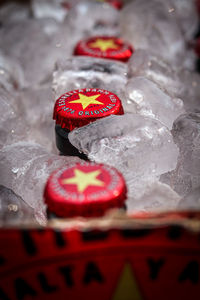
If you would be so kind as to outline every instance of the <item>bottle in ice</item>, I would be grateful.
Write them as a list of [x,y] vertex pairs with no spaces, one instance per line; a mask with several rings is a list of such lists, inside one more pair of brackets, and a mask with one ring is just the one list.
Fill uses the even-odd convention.
[[107,165],[85,162],[73,164],[69,167],[65,166],[58,169],[52,173],[47,182],[44,193],[44,198],[48,208],[48,214],[49,218],[53,217],[69,218],[78,216],[89,217],[96,217],[104,215],[108,209],[124,207],[124,202],[125,204],[127,190],[125,182],[121,174],[114,168]]
[[81,89],[68,92],[62,95],[56,102],[54,108],[54,113],[53,117],[56,122],[55,130],[56,134],[56,143],[57,147],[61,153],[65,155],[78,156],[82,158],[87,158],[83,155],[69,142],[68,135],[74,128],[78,128],[88,124],[98,119],[109,116],[112,114],[118,115],[122,115],[124,113],[121,101],[116,95],[108,91],[101,89],[89,88]]

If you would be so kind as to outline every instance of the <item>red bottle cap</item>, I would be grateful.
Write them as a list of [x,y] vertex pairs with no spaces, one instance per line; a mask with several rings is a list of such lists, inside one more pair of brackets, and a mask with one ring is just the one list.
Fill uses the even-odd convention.
[[116,37],[100,36],[96,36],[98,37],[94,37],[80,41],[76,46],[74,52],[75,55],[82,55],[96,57],[101,58],[112,59],[121,61],[125,61],[124,62],[128,60],[132,54],[134,50],[133,50],[132,46],[126,43],[121,39]]
[[114,94],[108,91],[100,89],[89,88],[83,89],[71,91],[64,94],[56,101],[54,108],[54,112],[53,119],[56,120],[56,124],[59,124],[63,128],[70,130],[70,131],[77,127],[83,126],[100,118],[108,116],[112,114],[119,115],[123,114],[123,108],[120,99]]
[[125,182],[121,174],[115,169],[109,166],[101,164],[89,163],[85,163],[72,165],[71,167],[64,167],[54,171],[48,180],[45,188],[44,195],[45,201],[50,211],[60,217],[71,217],[78,216],[91,217],[103,215],[107,209],[112,208],[122,207],[126,198],[127,189],[126,188]]

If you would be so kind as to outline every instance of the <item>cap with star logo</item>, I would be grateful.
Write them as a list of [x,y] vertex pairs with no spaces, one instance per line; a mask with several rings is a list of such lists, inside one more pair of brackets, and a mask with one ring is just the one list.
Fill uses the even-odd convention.
[[50,212],[54,213],[58,217],[68,217],[68,218],[76,216],[93,217],[103,215],[107,209],[123,207],[126,197],[127,190],[126,187],[125,182],[121,174],[114,168],[103,164],[87,163],[78,164],[78,163],[68,167],[63,167],[53,172],[47,181],[44,193],[44,198]]
[[81,40],[76,46],[74,52],[75,55],[82,55],[96,57],[101,58],[112,59],[121,61],[126,62],[131,56],[134,50],[132,46],[121,39],[116,37],[102,36],[95,36],[97,37],[92,37],[87,39]]
[[114,94],[108,91],[100,89],[94,89],[86,88],[88,89],[83,89],[71,91],[64,94],[56,101],[54,108],[54,112],[53,117],[57,124],[66,129],[70,131],[75,128],[83,126],[88,124],[100,118],[108,116],[112,114],[119,115],[123,114],[123,108],[120,99]]

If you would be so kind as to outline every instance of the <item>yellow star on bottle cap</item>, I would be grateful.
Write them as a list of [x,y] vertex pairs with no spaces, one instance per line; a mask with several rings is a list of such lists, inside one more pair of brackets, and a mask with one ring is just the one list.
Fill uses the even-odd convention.
[[102,51],[104,52],[105,51],[109,49],[118,49],[120,46],[114,43],[116,42],[112,39],[103,39],[99,38],[94,42],[93,42],[88,45],[92,48],[98,48]]
[[79,99],[68,102],[71,103],[78,103],[82,104],[82,106],[83,110],[89,106],[91,104],[98,104],[102,105],[105,104],[101,102],[96,100],[100,95],[101,94],[91,96],[87,96],[82,94],[77,94],[79,95]]
[[101,172],[102,171],[98,170],[90,172],[84,172],[78,169],[76,169],[74,170],[75,176],[67,179],[63,179],[62,182],[64,184],[76,184],[77,186],[78,192],[82,192],[89,186],[104,186],[105,184],[104,182],[96,178]]

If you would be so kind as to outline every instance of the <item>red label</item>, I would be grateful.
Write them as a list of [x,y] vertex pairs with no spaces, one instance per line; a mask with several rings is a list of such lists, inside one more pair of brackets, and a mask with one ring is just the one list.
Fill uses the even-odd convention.
[[192,300],[199,299],[200,289],[199,275],[200,253],[200,239],[199,233],[192,233],[179,226],[167,226],[155,229],[151,228],[147,229],[141,228],[134,229],[129,227],[121,230],[94,231],[58,230],[49,229],[37,230],[0,230],[0,236],[1,240],[0,257],[1,266],[0,271],[0,299],[8,300],[35,299],[97,299],[114,300],[121,299],[126,300],[131,299],[162,300],[177,299],[188,300],[189,296]]

